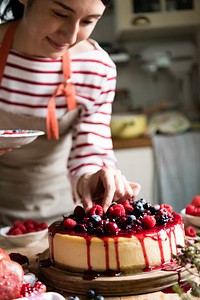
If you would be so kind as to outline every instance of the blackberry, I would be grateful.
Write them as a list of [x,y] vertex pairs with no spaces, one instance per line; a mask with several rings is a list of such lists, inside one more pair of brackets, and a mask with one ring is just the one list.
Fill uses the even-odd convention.
[[171,215],[164,209],[161,209],[157,211],[155,216],[156,222],[159,225],[163,225],[167,223],[168,223],[169,219],[171,219]]

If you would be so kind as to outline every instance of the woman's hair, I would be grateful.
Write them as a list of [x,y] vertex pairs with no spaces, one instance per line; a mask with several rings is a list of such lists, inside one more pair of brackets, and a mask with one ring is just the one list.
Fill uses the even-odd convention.
[[[2,22],[10,21],[11,20],[15,19],[19,19],[22,17],[24,9],[24,5],[22,4],[17,0],[10,0],[4,1],[6,0],[0,0],[0,18]],[[105,6],[109,6],[111,2],[111,0],[101,0]],[[30,2],[34,0],[29,0]]]

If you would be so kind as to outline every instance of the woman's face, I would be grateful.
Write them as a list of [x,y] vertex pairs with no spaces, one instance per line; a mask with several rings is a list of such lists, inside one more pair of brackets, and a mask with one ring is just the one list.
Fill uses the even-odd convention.
[[25,5],[24,15],[16,36],[18,48],[22,51],[28,54],[38,56],[54,58],[62,56],[65,51],[74,45],[88,38],[92,32],[97,22],[102,15],[105,9],[105,7],[101,0],[25,0],[21,0],[19,1]]

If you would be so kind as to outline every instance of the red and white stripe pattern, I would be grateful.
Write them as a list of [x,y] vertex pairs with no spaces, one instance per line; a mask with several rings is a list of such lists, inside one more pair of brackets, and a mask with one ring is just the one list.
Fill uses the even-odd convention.
[[[76,185],[76,180],[83,174],[89,172],[96,172],[103,164],[115,166],[115,158],[113,153],[111,135],[109,127],[112,109],[112,104],[115,92],[116,78],[116,69],[108,54],[95,43],[95,49],[91,51],[76,55],[71,57],[72,80],[75,86],[76,92],[76,100],[81,112],[79,118],[73,128],[72,150],[68,162],[68,168],[72,176],[73,186]],[[11,50],[8,59],[0,89],[0,104],[2,109],[9,111],[41,117],[46,117],[48,102],[56,87],[63,79],[61,59],[35,58]],[[58,96],[56,99],[56,109],[57,117],[61,118],[66,111],[66,104],[64,96]]]

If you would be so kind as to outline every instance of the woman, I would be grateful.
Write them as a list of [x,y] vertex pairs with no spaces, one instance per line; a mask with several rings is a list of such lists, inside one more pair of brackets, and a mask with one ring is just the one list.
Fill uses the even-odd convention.
[[[117,168],[113,151],[109,125],[116,81],[116,68],[105,51],[95,42],[88,39],[109,2],[108,0],[10,0],[2,17],[4,22],[0,26],[1,60],[0,117],[0,129],[37,129],[45,131],[47,135],[37,138],[33,143],[8,152],[1,149],[0,166],[0,223],[6,223],[10,220],[18,218],[31,218],[51,221],[72,208],[72,194],[75,201],[81,200],[86,211],[90,209],[96,200],[100,201],[105,211],[113,201],[120,201],[137,195],[140,189],[139,184],[128,182]],[[71,186],[67,181],[68,174],[71,181]]]

